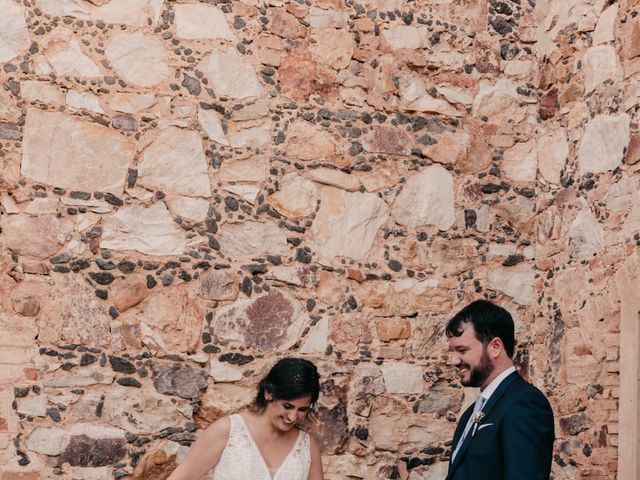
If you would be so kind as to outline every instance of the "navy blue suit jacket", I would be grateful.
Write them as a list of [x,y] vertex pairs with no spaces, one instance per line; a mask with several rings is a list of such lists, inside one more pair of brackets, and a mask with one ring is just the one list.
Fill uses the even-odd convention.
[[[548,480],[550,475],[554,437],[554,423],[552,410],[546,397],[535,387],[527,382],[518,374],[514,372],[502,381],[482,409],[485,415],[474,436],[469,432],[455,458],[450,464],[446,480]],[[461,417],[455,432],[452,448],[454,450],[473,409],[472,404]]]

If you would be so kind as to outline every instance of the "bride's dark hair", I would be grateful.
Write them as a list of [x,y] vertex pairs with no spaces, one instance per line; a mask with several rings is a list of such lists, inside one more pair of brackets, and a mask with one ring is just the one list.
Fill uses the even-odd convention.
[[311,362],[307,360],[299,358],[283,358],[276,363],[265,377],[259,382],[257,395],[253,403],[256,410],[262,410],[269,402],[265,395],[266,391],[270,393],[274,399],[285,400],[294,400],[309,395],[311,398],[312,407],[318,400],[320,389],[318,372],[316,366]]

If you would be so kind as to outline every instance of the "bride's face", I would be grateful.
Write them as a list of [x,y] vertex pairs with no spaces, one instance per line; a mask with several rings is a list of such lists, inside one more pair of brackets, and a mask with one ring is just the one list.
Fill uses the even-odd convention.
[[311,405],[311,395],[291,400],[284,400],[276,399],[269,402],[266,408],[266,412],[275,428],[283,432],[291,430],[295,425],[301,423],[306,417]]

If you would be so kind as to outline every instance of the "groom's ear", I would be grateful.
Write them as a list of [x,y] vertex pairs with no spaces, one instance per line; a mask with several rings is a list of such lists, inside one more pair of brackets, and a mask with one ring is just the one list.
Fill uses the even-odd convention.
[[492,358],[497,358],[501,353],[505,351],[504,345],[502,341],[499,337],[495,337],[489,341],[487,350]]

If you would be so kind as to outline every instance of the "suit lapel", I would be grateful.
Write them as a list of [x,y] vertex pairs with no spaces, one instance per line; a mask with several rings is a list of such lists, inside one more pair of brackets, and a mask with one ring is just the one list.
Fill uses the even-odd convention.
[[[482,409],[483,412],[487,418],[491,410],[514,380],[520,377],[518,373],[514,372],[503,380],[496,389]],[[449,473],[446,478],[446,480],[450,479],[453,473],[463,457],[473,438],[471,431],[466,437],[458,452],[455,457],[454,461],[450,463]],[[458,425],[466,425],[473,406],[467,410],[461,419]],[[455,449],[456,442],[451,447]]]

